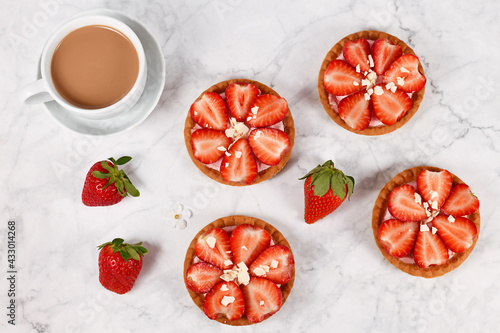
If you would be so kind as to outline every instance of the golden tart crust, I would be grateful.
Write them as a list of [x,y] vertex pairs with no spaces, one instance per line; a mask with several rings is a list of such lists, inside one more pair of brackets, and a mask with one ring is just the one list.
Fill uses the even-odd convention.
[[[386,125],[370,127],[363,130],[355,130],[348,125],[330,105],[328,97],[329,95],[324,85],[323,80],[324,73],[331,61],[337,59],[342,53],[343,48],[346,42],[364,38],[370,40],[376,40],[380,38],[384,38],[396,45],[400,45],[402,49],[403,54],[411,54],[416,56],[415,52],[404,42],[396,37],[383,32],[370,30],[372,31],[362,31],[351,34],[345,37],[332,47],[325,57],[321,66],[318,78],[318,89],[321,102],[325,110],[332,119],[339,125],[347,130],[357,134],[371,136],[387,134],[399,128],[408,122],[417,111],[425,93],[425,87],[419,91],[412,94],[412,106],[401,119],[392,125]],[[425,75],[422,65],[420,62],[418,67],[420,72]]]
[[[236,226],[242,224],[249,224],[260,227],[269,232],[275,245],[287,246],[291,251],[291,248],[288,242],[285,238],[275,227],[264,221],[257,218],[237,215],[222,217],[212,222],[201,229],[193,239],[187,250],[184,263],[183,280],[185,281],[186,272],[192,264],[195,257],[195,249],[198,238],[211,228],[223,228]],[[280,289],[282,293],[282,306],[284,305],[290,293],[294,283],[295,275],[295,265],[291,275],[291,280],[285,284],[281,285]],[[215,320],[221,323],[234,326],[241,326],[254,324],[243,315],[243,317],[237,320],[231,321],[224,317],[220,317]],[[188,291],[195,304],[203,311],[204,295],[195,293],[186,286]]]
[[[479,236],[480,226],[480,214],[479,210],[467,216],[475,225],[477,229],[477,236],[474,240],[472,246],[463,253],[455,253],[452,258],[442,265],[431,266],[424,269],[415,264],[411,264],[405,263],[387,253],[384,248],[378,237],[379,226],[384,222],[384,216],[387,210],[387,206],[389,194],[393,189],[402,185],[416,180],[419,173],[425,169],[438,172],[444,170],[440,168],[428,166],[418,166],[403,171],[396,175],[382,188],[375,203],[372,214],[372,227],[375,240],[377,246],[386,259],[393,265],[399,269],[411,275],[427,278],[432,278],[441,276],[453,270],[462,264],[467,258],[475,247]],[[465,183],[459,178],[452,173],[453,181],[453,185]]]
[[[188,114],[186,118],[184,132],[185,144],[190,157],[194,164],[206,175],[217,182],[228,185],[237,186],[247,186],[244,184],[233,182],[226,182],[222,177],[219,171],[208,167],[194,157],[191,142],[191,137],[192,129],[196,126],[196,122],[192,118],[188,110]],[[291,144],[290,150],[282,159],[280,163],[258,173],[257,177],[251,185],[256,184],[271,178],[283,168],[290,158],[294,143],[295,135],[295,131],[294,122],[290,110],[288,109],[287,113],[284,119],[283,118],[284,131],[289,137]],[[224,81],[223,81],[210,87],[199,96],[197,100],[202,97],[204,93],[209,92],[224,93],[227,87],[234,83],[250,83],[254,85],[259,89],[261,94],[269,94],[281,97],[279,94],[269,87],[259,82],[246,79],[233,79]]]

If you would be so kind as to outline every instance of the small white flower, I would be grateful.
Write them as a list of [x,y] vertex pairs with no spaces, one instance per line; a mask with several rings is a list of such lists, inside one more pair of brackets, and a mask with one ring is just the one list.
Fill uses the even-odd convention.
[[179,203],[176,203],[173,208],[172,210],[167,213],[167,219],[170,224],[172,228],[180,230],[186,228],[188,220],[192,215],[192,212],[188,209],[183,207],[183,205]]

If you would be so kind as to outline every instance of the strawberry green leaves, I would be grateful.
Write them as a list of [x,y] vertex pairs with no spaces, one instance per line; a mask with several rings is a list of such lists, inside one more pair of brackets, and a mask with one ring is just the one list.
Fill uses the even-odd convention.
[[300,179],[305,179],[311,175],[311,182],[309,187],[314,186],[314,193],[316,196],[323,197],[328,191],[331,188],[334,194],[343,200],[347,194],[349,200],[353,192],[355,181],[353,177],[345,175],[342,171],[335,168],[333,163],[330,159],[322,165],[319,165]]
[[123,165],[130,161],[132,158],[128,156],[124,156],[116,160],[111,157],[107,160],[111,161],[112,165],[107,161],[102,161],[101,163],[102,167],[108,172],[95,171],[91,174],[98,179],[104,179],[109,178],[108,183],[102,188],[104,189],[113,183],[115,185],[119,193],[123,198],[129,194],[134,197],[138,197],[140,193],[131,182],[130,180],[123,170],[118,169],[118,165]]
[[149,251],[144,247],[143,247],[141,242],[134,244],[130,244],[124,243],[123,244],[124,240],[120,238],[116,238],[112,240],[114,241],[108,242],[98,246],[98,249],[101,249],[108,245],[111,245],[112,250],[114,253],[119,252],[122,257],[127,262],[129,259],[140,260],[140,257],[142,257]]

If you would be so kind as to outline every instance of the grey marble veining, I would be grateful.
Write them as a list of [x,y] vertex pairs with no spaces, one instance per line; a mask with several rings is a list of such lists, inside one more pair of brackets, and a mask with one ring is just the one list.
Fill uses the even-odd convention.
[[[500,236],[498,201],[500,184],[500,134],[499,112],[500,67],[497,60],[500,49],[500,5],[496,0],[479,1],[259,1],[225,0],[203,1],[112,1],[92,0],[80,5],[67,0],[4,1],[0,15],[0,113],[1,184],[0,201],[0,308],[7,307],[7,220],[17,221],[17,310],[15,331],[7,323],[4,309],[0,314],[0,332],[102,332],[112,330],[158,332],[328,332],[333,328],[339,332],[497,332],[499,324]],[[58,124],[41,106],[22,105],[16,95],[22,87],[35,79],[37,62],[45,41],[62,21],[83,11],[99,8],[118,10],[141,21],[159,41],[166,63],[166,84],[157,107],[145,121],[129,131],[110,136],[86,136],[72,132]],[[217,218],[235,214],[255,216],[275,225],[289,240],[296,259],[296,278],[294,288],[283,308],[270,319],[256,325],[234,328],[211,321],[195,306],[184,287],[182,269],[186,248],[199,229]],[[481,202],[481,230],[477,246],[462,266],[441,278],[426,280],[402,273],[387,262],[376,247],[370,226],[372,206],[382,186],[398,172],[416,165],[431,165],[448,169],[469,184]],[[209,179],[194,166],[186,152],[182,130],[189,106],[208,86],[230,78],[251,78],[270,86],[288,100],[296,125],[296,143],[288,165],[270,181],[244,188],[225,187]],[[358,136],[341,128],[328,117],[319,100],[317,89],[318,70],[328,50],[345,35],[365,29],[379,29],[399,37],[413,48],[422,61],[427,79],[425,97],[416,115],[398,131],[379,137]],[[302,220],[303,200],[301,175],[329,158],[357,180],[352,199],[319,223],[307,226]],[[131,292],[122,296],[108,292],[99,284],[96,246],[115,237],[144,242],[150,251],[138,280]],[[117,206],[90,209],[79,202],[86,170],[97,160],[129,154],[134,158],[125,169],[141,192],[140,198],[127,198]],[[178,202],[193,213],[184,230],[173,230],[166,218]]]

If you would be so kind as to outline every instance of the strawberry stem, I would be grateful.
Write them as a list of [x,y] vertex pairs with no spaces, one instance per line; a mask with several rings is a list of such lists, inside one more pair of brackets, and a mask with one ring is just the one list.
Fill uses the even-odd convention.
[[124,243],[124,240],[120,238],[114,238],[111,242],[107,242],[98,246],[99,251],[106,246],[111,245],[112,250],[114,253],[119,252],[124,260],[128,261],[129,259],[140,260],[140,257],[144,257],[144,255],[149,251],[144,247],[143,247],[141,242],[134,244],[130,244]]
[[314,186],[314,195],[321,197],[325,195],[331,187],[334,194],[338,196],[342,201],[345,197],[347,188],[348,201],[349,200],[353,192],[355,182],[353,177],[345,175],[342,171],[334,167],[334,164],[330,159],[322,165],[319,165],[310,171],[304,176],[298,179],[301,180],[310,177],[311,182],[309,186],[310,187]]
[[107,171],[107,173],[98,171],[95,171],[91,174],[95,177],[101,179],[109,178],[108,182],[103,188],[103,189],[107,187],[112,184],[114,184],[119,193],[123,198],[129,194],[134,197],[138,197],[140,193],[131,182],[130,180],[123,170],[118,169],[118,165],[122,165],[130,161],[132,158],[128,156],[124,156],[116,160],[111,157],[108,159],[112,164],[111,166],[108,161],[102,161],[101,164],[103,168]]

